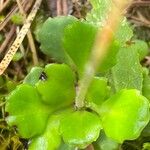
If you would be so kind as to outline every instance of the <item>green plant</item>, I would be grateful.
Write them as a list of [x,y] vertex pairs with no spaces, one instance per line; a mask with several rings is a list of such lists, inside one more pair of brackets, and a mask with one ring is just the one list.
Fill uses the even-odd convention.
[[57,63],[46,65],[45,68],[39,67],[33,68],[24,80],[23,84],[20,85],[7,97],[6,110],[9,114],[6,119],[8,124],[11,126],[17,126],[17,129],[21,137],[30,139],[29,150],[52,150],[65,148],[66,149],[71,149],[78,148],[83,149],[94,142],[97,144],[97,143],[105,131],[105,140],[109,141],[112,145],[116,147],[117,143],[122,143],[126,140],[132,140],[138,138],[142,131],[146,126],[150,119],[149,100],[149,96],[147,91],[149,88],[143,80],[148,80],[148,74],[145,73],[139,61],[146,55],[148,48],[145,42],[135,40],[131,40],[132,35],[132,30],[125,20],[121,21],[118,29],[113,38],[112,42],[108,48],[110,50],[103,60],[91,82],[84,100],[85,102],[83,107],[74,107],[75,98],[80,82],[84,75],[84,69],[88,62],[95,39],[99,28],[86,21],[80,21],[73,17],[63,17],[49,18],[38,32],[38,39],[41,44],[41,50],[47,55],[55,59]]

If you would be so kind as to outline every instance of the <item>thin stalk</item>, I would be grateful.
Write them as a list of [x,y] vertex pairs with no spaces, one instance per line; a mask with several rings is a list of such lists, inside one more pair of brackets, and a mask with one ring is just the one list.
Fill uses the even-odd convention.
[[10,40],[11,41],[16,29],[16,26],[14,25],[13,24],[7,36],[6,37],[5,41],[4,41],[0,47],[0,54],[2,54],[2,53],[8,45],[9,42],[10,44]]
[[[34,65],[38,65],[38,59],[35,45],[31,30],[29,28],[28,34],[27,32],[27,36],[29,43],[32,54],[32,57]],[[16,0],[17,3],[20,11],[23,16],[24,20],[25,23],[26,18],[26,14],[21,4],[20,0]]]
[[98,67],[102,62],[108,51],[108,49],[113,39],[113,34],[116,30],[119,24],[119,22],[122,17],[122,13],[126,7],[130,0],[126,1],[114,0],[114,4],[112,6],[112,10],[111,10],[107,20],[106,19],[106,23],[101,31],[98,32],[94,46],[92,52],[91,57],[85,68],[84,74],[82,79],[79,82],[79,87],[76,95],[75,102],[76,107],[79,109],[83,108],[85,105],[85,98],[89,87],[91,82],[92,81]]

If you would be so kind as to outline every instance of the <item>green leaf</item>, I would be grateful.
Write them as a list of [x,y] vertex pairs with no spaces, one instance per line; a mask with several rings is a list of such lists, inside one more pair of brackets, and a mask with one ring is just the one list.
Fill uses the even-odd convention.
[[78,21],[78,22],[75,23],[70,25],[65,29],[63,42],[64,46],[65,49],[76,65],[78,70],[80,74],[82,74],[84,67],[88,60],[91,53],[92,48],[94,43],[97,31],[97,28],[90,24],[83,22]]
[[53,19],[51,18],[47,19],[47,20],[43,25],[41,29],[38,33],[38,38],[41,44],[41,50],[47,55],[54,58],[55,59],[60,62],[67,62],[68,58],[68,57],[65,51],[64,50],[62,43],[62,39],[64,34],[64,30],[68,25],[73,23],[76,22],[76,18],[75,18],[71,16],[60,16],[62,17],[57,17]]
[[64,142],[70,145],[76,146],[80,148],[84,148],[97,139],[99,135],[101,128],[101,124],[100,120],[98,116],[90,112],[84,111],[77,111],[68,115],[62,119],[60,127],[60,131],[62,135]]
[[21,52],[16,52],[12,60],[16,62],[22,59],[23,57],[23,53]]
[[92,4],[93,8],[89,14],[87,14],[86,20],[89,22],[94,24],[95,26],[95,24],[99,26],[102,26],[104,23],[109,13],[105,13],[108,12],[111,10],[112,0],[90,0],[91,4]]
[[115,34],[115,38],[116,38],[118,42],[124,45],[127,41],[130,41],[133,36],[133,31],[131,25],[129,25],[128,20],[127,22],[126,18],[123,18],[120,22],[119,26]]
[[35,38],[38,42],[39,40],[39,31],[41,30],[42,26],[47,19],[48,15],[45,15],[45,13],[43,9],[40,9],[37,14],[35,18],[33,23],[32,24],[32,25],[31,29],[35,36]]
[[141,132],[148,123],[150,118],[149,103],[147,99],[141,95],[139,91],[134,89],[128,90],[124,89],[108,99],[108,100],[104,102],[100,108],[101,113],[100,113],[102,120],[102,124],[105,132],[107,136],[121,143],[125,140],[132,140],[138,138]]
[[105,132],[101,132],[101,134],[99,138],[98,138],[96,142],[93,143],[95,150],[118,150],[119,148],[119,144],[113,140],[107,137],[104,133]]
[[147,43],[143,41],[139,40],[136,40],[132,42],[136,43],[132,45],[132,49],[136,49],[138,51],[140,60],[142,60],[146,57],[144,56],[147,56],[149,52],[149,49]]
[[150,142],[146,142],[148,143],[144,143],[142,150],[149,150],[150,148]]
[[94,78],[88,90],[86,98],[87,100],[87,102],[91,102],[97,104],[97,105],[101,105],[108,97],[110,93],[110,87],[107,86],[107,80],[106,78],[94,77]]
[[59,150],[75,150],[75,147],[64,143],[62,141],[62,143],[58,149]]
[[14,24],[21,25],[23,24],[23,16],[19,13],[14,14],[11,18],[11,20]]
[[8,78],[8,82],[7,80],[5,87],[6,85],[8,93],[13,92],[11,91],[15,90],[16,86],[17,88],[18,83],[10,80]]
[[143,136],[141,137],[150,137],[150,120],[149,122],[145,128],[143,130],[141,135]]
[[[64,47],[67,52],[74,62],[77,67],[77,71],[78,70],[80,75],[82,75],[84,69],[86,64],[90,57],[92,49],[94,45],[96,34],[98,30],[97,29],[97,28],[90,24],[85,22],[79,22],[79,21],[69,26],[65,29],[64,38]],[[110,49],[108,53],[105,57],[102,63],[99,68],[100,71],[105,71],[109,69],[117,63],[116,58],[119,48],[120,50],[120,45],[115,39],[110,46],[109,49]]]
[[145,69],[143,73],[144,80],[143,81],[143,85],[142,94],[147,98],[148,98],[149,101],[150,99],[150,81],[149,70],[147,68],[143,68]]
[[141,91],[142,91],[143,78],[142,69],[142,68],[139,61],[139,55],[137,50],[134,45],[129,45],[131,46],[127,46],[120,49],[118,53],[117,59],[117,63],[112,69],[112,75],[113,85],[116,91],[120,91],[118,90],[126,88],[131,89],[137,89]]
[[47,103],[51,105],[54,108],[58,108],[72,104],[75,97],[75,76],[71,69],[66,65],[64,64],[50,64],[46,66],[43,73],[44,73],[45,78],[44,80],[40,80],[36,85],[38,91],[42,97],[42,100]]
[[24,83],[26,83],[34,86],[39,80],[40,78],[40,76],[44,69],[40,67],[33,67],[29,73],[25,78],[23,82]]
[[36,89],[31,86],[26,84],[21,84],[23,85],[18,86],[7,98],[6,108],[5,109],[9,114],[9,115],[6,119],[8,124],[11,126],[17,126],[19,133],[23,138],[30,138],[34,136],[42,133],[44,129],[49,115],[51,111],[47,106],[42,103],[41,99],[36,90]]
[[[61,119],[65,117],[73,111],[72,109],[68,108],[66,109],[58,112],[49,117],[47,125],[47,127],[46,127],[44,132],[39,136],[34,137],[31,141],[29,146],[29,150],[51,150],[62,149],[60,148],[62,145],[62,140],[60,134],[60,129],[59,131],[60,125],[60,123]],[[67,150],[66,148],[65,150]]]
[[106,71],[111,68],[115,65],[116,65],[117,61],[117,56],[118,52],[121,47],[120,43],[116,40],[114,39],[110,46],[109,47],[108,53],[107,54],[104,58],[99,68],[99,72],[103,72]]
[[48,121],[46,129],[43,134],[38,137],[36,137],[31,140],[31,144],[29,146],[29,150],[54,150],[58,149],[60,144],[61,144],[61,137],[59,133],[60,120],[60,116],[59,115],[57,116],[58,115],[54,115],[50,117]]

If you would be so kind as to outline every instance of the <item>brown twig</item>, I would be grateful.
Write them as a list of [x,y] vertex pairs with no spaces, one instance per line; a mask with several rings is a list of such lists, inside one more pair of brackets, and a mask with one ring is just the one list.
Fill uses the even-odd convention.
[[[30,28],[27,34],[27,36],[29,43],[30,49],[31,49],[33,61],[34,65],[38,65],[38,59],[35,45],[33,37]],[[20,0],[16,0],[20,11],[24,18],[24,23],[26,19],[26,15],[25,11],[24,11],[22,6],[21,5]]]
[[4,5],[1,5],[0,9],[0,13],[5,9],[10,2],[10,0],[6,0],[3,4]]
[[35,16],[39,8],[42,1],[43,0],[36,0],[36,1],[31,11],[26,20],[26,21],[23,26],[17,37],[12,45],[8,51],[3,59],[0,64],[0,74],[1,76],[6,69],[13,58],[15,54],[20,46],[20,45],[22,42],[28,31]]
[[133,16],[129,18],[131,19],[130,22],[136,24],[137,26],[141,26],[150,27],[150,22],[147,20],[143,19]]
[[10,40],[14,34],[16,29],[16,27],[17,26],[13,25],[12,26],[9,33],[8,34],[7,36],[6,34],[6,39],[5,40],[0,47],[0,54],[4,51],[10,41]]
[[67,15],[68,13],[68,5],[67,0],[62,0],[62,3],[63,15]]
[[63,15],[62,14],[62,7],[61,0],[57,0],[57,16]]
[[92,144],[91,144],[85,149],[88,150],[94,150],[94,148]]
[[141,1],[133,1],[130,6],[130,7],[141,6],[149,6],[150,5],[150,1],[146,0],[141,0],[143,1],[139,0]]
[[[4,21],[0,23],[0,31],[5,27],[10,20],[13,15],[18,11],[18,8],[16,4],[7,15],[4,20]],[[32,5],[33,0],[28,1],[30,0],[23,0],[25,1],[21,2],[21,4],[23,7],[26,13],[28,10],[29,10]]]
[[13,14],[17,12],[18,9],[17,6],[14,6],[10,12],[8,13],[3,22],[0,23],[0,31],[5,27],[11,18]]

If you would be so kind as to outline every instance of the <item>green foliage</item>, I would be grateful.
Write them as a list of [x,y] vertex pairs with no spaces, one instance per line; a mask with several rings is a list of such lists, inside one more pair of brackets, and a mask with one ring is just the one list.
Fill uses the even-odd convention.
[[142,69],[142,68],[139,61],[139,55],[137,51],[137,50],[134,45],[127,45],[127,46],[120,49],[117,58],[117,63],[112,69],[112,75],[113,85],[116,91],[120,91],[118,90],[126,88],[131,89],[137,89],[141,91],[142,91],[143,78]]
[[150,150],[150,143],[144,143],[143,148],[142,150]]
[[111,9],[112,0],[90,0],[91,4],[92,4],[93,8],[89,14],[87,14],[86,20],[91,23],[95,24],[99,26],[102,26],[104,23],[107,17],[108,13]]
[[91,50],[93,46],[97,31],[97,28],[87,23],[81,22],[77,22],[67,27],[65,30],[63,44],[64,42],[64,47],[67,52],[74,62],[75,63],[80,74],[82,74],[85,65],[88,60],[91,53]]
[[[72,71],[67,65],[63,64],[50,64],[46,66],[43,73],[45,73],[46,76],[44,80],[40,80],[36,85],[38,91],[42,97],[42,100],[47,103],[51,105],[53,107],[62,107],[70,104],[74,102],[73,101],[75,97],[75,85],[74,87],[75,81],[75,77]],[[58,93],[59,91],[59,95]]]
[[19,25],[23,24],[23,16],[19,13],[14,14],[11,18],[11,21],[15,24]]
[[40,32],[42,25],[43,27],[43,24],[46,20],[48,17],[48,15],[47,17],[42,9],[41,8],[38,12],[38,13],[35,18],[33,24],[32,22],[32,27],[31,25],[34,34],[37,41],[39,41],[39,30]]
[[146,42],[138,40],[133,41],[135,44],[132,45],[132,49],[133,49],[137,50],[139,55],[139,59],[142,60],[146,57],[144,56],[147,56],[149,52],[148,46]]
[[18,131],[23,138],[30,138],[34,136],[42,133],[45,127],[48,116],[51,111],[47,106],[42,103],[40,97],[35,88],[31,86],[26,84],[23,84],[19,86],[7,97],[6,112],[9,112],[9,116],[7,118],[7,123],[12,126],[17,126]]
[[33,138],[32,143],[31,141],[31,145],[29,145],[29,150],[53,150],[58,148],[61,142],[61,136],[59,134],[60,117],[60,116],[55,115],[55,116],[50,117],[48,121],[47,126],[43,134],[38,137]]
[[[126,140],[132,140],[137,138],[141,135],[148,136],[149,124],[150,117],[149,102],[145,97],[150,98],[150,90],[149,85],[150,79],[148,70],[144,71],[140,62],[147,54],[148,47],[144,42],[132,39],[133,33],[131,28],[125,19],[121,20],[120,25],[116,33],[114,33],[114,39],[110,45],[109,50],[98,69],[96,75],[88,88],[86,95],[84,108],[80,109],[73,106],[76,98],[76,93],[82,79],[84,70],[90,57],[98,30],[97,25],[103,25],[107,16],[105,12],[111,9],[112,0],[91,0],[94,9],[88,15],[86,21],[80,21],[73,17],[69,16],[57,17],[53,19],[49,18],[41,27],[41,22],[36,33],[37,40],[40,42],[42,51],[57,62],[62,64],[49,64],[44,67],[34,67],[25,78],[22,84],[16,87],[15,83],[8,85],[11,92],[6,98],[6,104],[5,108],[8,113],[6,120],[10,126],[16,126],[16,128],[22,138],[30,138],[29,150],[73,150],[76,148],[85,148],[92,143],[97,150],[113,150],[117,149],[119,144]],[[6,82],[0,76],[0,90]],[[105,134],[100,132],[102,128]]]
[[[68,64],[78,71],[79,76],[81,77],[83,73],[84,68],[86,64],[89,59],[94,43],[98,29],[93,25],[90,24],[86,22],[81,22],[76,20],[72,17],[58,17],[54,19],[48,19],[44,24],[42,28],[39,32],[39,40],[41,44],[41,48],[44,53],[54,58],[59,62],[60,61]],[[120,47],[120,45],[115,39],[114,41],[109,48],[109,52],[106,56],[101,65],[100,68],[101,71],[105,71],[109,69],[116,64],[116,56]],[[50,39],[52,40],[47,40]],[[59,58],[62,57],[64,58]]]
[[144,69],[145,69],[143,72],[143,79],[144,77],[143,82],[143,87],[142,92],[144,96],[150,100],[150,82],[149,69],[148,71],[145,67]]
[[14,55],[13,60],[14,61],[18,61],[23,58],[23,54],[20,52],[18,52]]
[[120,43],[116,40],[114,38],[114,40],[111,44],[110,46],[107,54],[104,58],[100,66],[99,67],[99,72],[102,72],[107,71],[115,65],[116,65],[117,61],[117,56],[118,52],[121,47]]
[[43,25],[40,31],[38,32],[39,36],[39,40],[41,44],[41,50],[47,55],[54,58],[55,59],[61,62],[67,62],[68,58],[66,52],[65,52],[62,44],[62,40],[65,27],[69,26],[68,25],[73,23],[77,21],[74,17],[69,16],[67,17],[57,17],[53,19],[51,18],[47,19],[45,23]]
[[119,43],[123,44],[123,46],[126,42],[130,41],[133,36],[133,31],[131,27],[125,18],[123,18],[120,22],[118,29],[115,34],[115,36]]
[[101,112],[100,113],[102,120],[102,124],[105,132],[107,136],[121,143],[125,140],[130,139],[130,140],[135,139],[139,136],[144,127],[146,126],[149,121],[150,117],[149,108],[149,102],[146,98],[141,95],[139,91],[135,90],[126,90],[124,89],[117,93],[106,101],[104,102],[100,108]]
[[41,75],[41,73],[45,70],[41,67],[33,67],[26,77],[24,79],[23,83],[26,83],[34,86],[39,80]]
[[30,145],[29,146],[29,150],[53,150],[57,149],[62,150],[72,150],[71,147],[72,146],[67,145],[62,142],[62,140],[60,132],[60,126],[61,120],[71,113],[72,113],[72,110],[70,109],[65,109],[67,110],[59,111],[59,113],[55,113],[49,117],[48,121],[47,126],[44,131],[43,134],[40,135],[33,138]]
[[107,137],[104,133],[105,132],[101,132],[101,136],[97,139],[97,141],[93,143],[95,150],[118,150],[119,148],[118,149],[119,144],[115,141],[110,138]]
[[97,139],[99,135],[99,133],[101,129],[101,125],[100,120],[98,116],[92,113],[85,111],[77,111],[68,115],[62,119],[60,129],[60,131],[62,135],[64,141],[69,144],[75,146],[82,148],[84,148]]
[[91,103],[95,103],[96,105],[100,105],[109,97],[110,93],[110,88],[107,84],[107,79],[105,78],[95,77],[92,82],[88,90],[87,96],[86,98],[87,102]]

